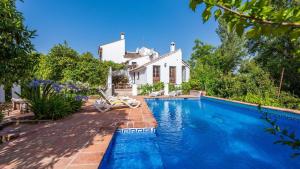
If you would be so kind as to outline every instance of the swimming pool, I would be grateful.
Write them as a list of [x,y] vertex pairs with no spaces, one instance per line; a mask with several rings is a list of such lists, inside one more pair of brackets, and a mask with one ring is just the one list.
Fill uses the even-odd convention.
[[[113,143],[111,153],[108,158],[108,168],[127,168],[143,168],[190,169],[198,168],[209,169],[265,169],[269,168],[276,169],[292,169],[300,168],[300,157],[292,158],[290,156],[294,151],[289,147],[285,145],[274,144],[279,138],[265,131],[265,128],[270,126],[266,121],[262,119],[262,113],[259,112],[256,107],[250,106],[207,98],[200,99],[150,99],[146,100],[158,123],[155,138],[151,133],[149,138],[149,134],[139,135],[137,139],[131,134],[116,136],[115,143],[124,142],[123,146]],[[295,131],[296,135],[300,137],[300,115],[267,109],[263,109],[273,117],[278,119],[277,124],[283,128],[287,128],[290,131]],[[125,155],[133,149],[138,153],[126,156]],[[118,157],[120,149],[129,149],[122,153],[122,157]],[[145,156],[154,158],[154,160],[146,160]]]

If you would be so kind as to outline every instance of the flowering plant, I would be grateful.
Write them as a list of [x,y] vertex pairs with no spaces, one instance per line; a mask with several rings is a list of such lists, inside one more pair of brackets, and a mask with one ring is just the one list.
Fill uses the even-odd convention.
[[68,115],[77,111],[81,107],[84,96],[77,96],[73,93],[69,93],[69,91],[75,92],[79,90],[75,85],[67,84],[60,84],[50,80],[39,80],[35,79],[30,82],[28,86],[25,86],[23,91],[20,96],[28,101],[30,109],[35,115],[36,119],[53,119],[53,120],[62,118]]

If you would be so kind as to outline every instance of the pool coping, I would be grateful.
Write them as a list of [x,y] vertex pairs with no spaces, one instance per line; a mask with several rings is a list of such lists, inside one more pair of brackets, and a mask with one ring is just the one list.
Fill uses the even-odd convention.
[[148,96],[143,96],[143,99],[175,99],[190,98],[199,98],[199,96],[189,95],[181,95],[173,97],[166,95],[162,95],[164,96],[158,96],[154,97]]
[[[259,105],[260,104],[251,103],[240,101],[234,100],[223,98],[212,96],[202,96],[200,97],[205,97],[219,100],[226,101],[230,102],[237,103],[250,106],[258,107]],[[269,106],[267,106],[261,105],[261,108],[264,108],[273,110],[286,112],[290,113],[299,114],[300,116],[300,110],[296,110],[292,109],[284,108]]]

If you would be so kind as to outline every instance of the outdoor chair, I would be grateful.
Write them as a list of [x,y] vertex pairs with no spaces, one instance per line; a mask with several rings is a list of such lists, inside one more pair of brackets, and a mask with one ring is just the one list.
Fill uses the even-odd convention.
[[149,96],[151,97],[155,97],[162,96],[164,94],[164,90],[159,90],[161,91],[155,91],[150,93]]
[[175,97],[178,96],[182,94],[182,91],[180,90],[175,90],[177,91],[173,91],[169,93],[170,98],[171,97]]
[[137,100],[129,97],[119,97],[121,98],[115,97],[107,97],[104,93],[104,92],[100,90],[101,96],[102,94],[102,99],[96,100],[94,104],[95,108],[101,112],[105,112],[112,109],[125,107],[134,108],[138,108],[140,105],[141,104],[140,101]]

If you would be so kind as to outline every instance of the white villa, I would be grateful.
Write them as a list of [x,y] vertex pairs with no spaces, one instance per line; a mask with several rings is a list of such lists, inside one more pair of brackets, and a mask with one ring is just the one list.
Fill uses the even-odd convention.
[[130,52],[126,51],[126,47],[125,34],[121,33],[120,40],[106,44],[100,46],[98,51],[100,60],[107,61],[112,61],[118,63],[128,63],[128,68],[127,73],[130,84],[135,84],[139,85],[146,84],[152,84],[157,82],[170,83],[174,84],[179,85],[183,82],[188,82],[190,75],[190,69],[188,64],[182,60],[182,53],[181,49],[176,49],[174,41],[170,45],[170,52],[163,55],[161,55],[153,49],[149,49],[145,47],[139,48],[134,52]]

